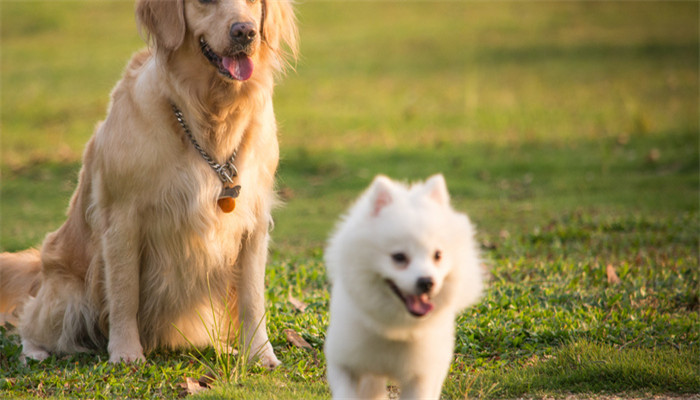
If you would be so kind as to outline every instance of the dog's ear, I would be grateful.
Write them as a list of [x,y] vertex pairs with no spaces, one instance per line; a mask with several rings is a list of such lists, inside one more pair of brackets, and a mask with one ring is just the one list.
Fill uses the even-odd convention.
[[371,215],[375,218],[381,210],[393,202],[393,195],[392,191],[393,187],[393,183],[388,177],[379,174],[373,181],[369,190],[370,195]]
[[184,40],[186,30],[186,26],[184,12],[184,0],[139,0],[136,6],[136,15],[139,27],[147,29],[147,41],[151,41],[157,50],[169,51],[173,51],[180,47]]
[[296,60],[298,52],[298,33],[295,14],[291,0],[262,0],[263,14],[264,18],[261,22],[262,31],[261,33],[263,41],[270,49],[279,64],[279,68],[282,69],[288,64]]
[[424,191],[428,196],[439,204],[444,205],[449,205],[450,198],[445,180],[442,174],[437,174],[432,176],[425,182],[424,187]]

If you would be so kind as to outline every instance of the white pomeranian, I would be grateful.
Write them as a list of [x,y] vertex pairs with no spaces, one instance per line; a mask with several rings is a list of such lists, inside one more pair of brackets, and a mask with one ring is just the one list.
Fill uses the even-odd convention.
[[369,188],[359,199],[339,225],[325,252],[325,259],[332,285],[329,328],[326,339],[327,376],[334,399],[385,399],[387,378],[399,383],[402,399],[438,399],[452,358],[455,338],[455,318],[460,311],[475,302],[483,291],[483,275],[472,226],[467,216],[452,209],[443,175],[434,175],[425,182],[408,187],[383,176],[377,176]]

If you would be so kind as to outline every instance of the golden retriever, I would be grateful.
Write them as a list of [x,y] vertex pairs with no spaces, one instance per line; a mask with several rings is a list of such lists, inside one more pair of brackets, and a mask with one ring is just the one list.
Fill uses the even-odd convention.
[[[271,208],[275,200],[273,184],[279,153],[272,99],[274,78],[296,54],[297,31],[291,0],[137,0],[136,19],[149,36],[150,48],[135,54],[112,93],[108,114],[86,146],[78,186],[71,200],[65,224],[47,236],[40,251],[0,254],[0,313],[16,311],[24,356],[43,360],[51,353],[68,353],[107,348],[111,362],[144,360],[144,353],[159,347],[172,348],[187,345],[185,338],[198,346],[211,344],[200,315],[210,326],[214,318],[240,325],[242,342],[270,368],[280,364],[267,337],[265,322],[264,279]],[[232,305],[235,312],[225,312]]]

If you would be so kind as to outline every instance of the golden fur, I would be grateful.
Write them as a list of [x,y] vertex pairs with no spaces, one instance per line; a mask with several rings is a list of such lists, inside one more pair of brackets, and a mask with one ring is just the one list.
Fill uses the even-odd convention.
[[[278,162],[278,147],[272,101],[274,77],[296,53],[296,25],[290,0],[220,0],[212,3],[195,0],[137,0],[136,13],[140,27],[148,33],[151,47],[134,55],[113,92],[108,114],[86,146],[78,186],[71,200],[65,224],[47,236],[39,253],[0,254],[0,314],[17,310],[24,355],[42,360],[50,353],[69,353],[107,346],[111,362],[142,360],[145,353],[158,347],[175,347],[187,344],[174,325],[196,346],[210,343],[198,314],[211,321],[209,294],[237,306],[237,315],[225,315],[221,300],[213,311],[217,317],[241,322],[246,345],[255,353],[259,348],[264,365],[273,367],[279,363],[267,339],[264,318],[264,278],[271,208],[275,200],[273,182]],[[251,78],[241,82],[223,76],[203,54],[198,40],[203,36],[213,51],[222,54],[232,47],[230,29],[235,22],[253,23],[258,33],[250,48],[254,69]],[[171,102],[180,108],[197,142],[219,163],[237,151],[236,166],[239,172],[236,182],[242,189],[234,211],[226,215],[216,206],[222,183],[184,134],[171,109]],[[264,32],[259,31],[265,6]]]

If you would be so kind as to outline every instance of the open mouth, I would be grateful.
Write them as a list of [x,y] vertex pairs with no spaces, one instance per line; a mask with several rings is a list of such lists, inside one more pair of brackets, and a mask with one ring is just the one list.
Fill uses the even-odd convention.
[[416,317],[420,317],[424,316],[431,311],[434,307],[430,300],[430,297],[428,293],[423,293],[418,295],[412,294],[404,294],[393,281],[386,279],[385,281],[392,290],[401,300],[410,314]]
[[200,47],[203,54],[209,61],[217,69],[220,74],[229,79],[241,81],[246,81],[251,77],[254,67],[253,63],[247,52],[243,50],[237,52],[230,56],[221,56],[212,50],[209,45],[203,37],[200,37]]

